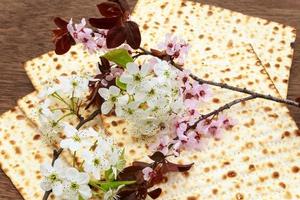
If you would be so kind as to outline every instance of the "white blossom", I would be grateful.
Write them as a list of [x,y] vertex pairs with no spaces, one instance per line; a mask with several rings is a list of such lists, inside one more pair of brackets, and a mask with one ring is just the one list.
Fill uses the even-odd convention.
[[[115,86],[111,86],[109,89],[105,88],[100,88],[99,91],[100,96],[104,99],[105,99],[105,101],[102,105],[101,108],[102,114],[108,114],[114,106],[118,101],[118,98],[122,95],[120,94],[121,90],[117,87]],[[126,99],[122,99],[122,101],[126,101]]]
[[126,71],[121,75],[120,80],[122,82],[126,84],[127,84],[127,92],[131,94],[133,94],[134,90],[150,72],[150,65],[146,63],[141,66],[141,69],[139,69],[139,66],[135,63],[128,63],[126,66]]
[[118,171],[120,171],[120,167],[124,167],[123,166],[119,166],[119,163],[122,162],[122,151],[114,146],[113,141],[108,139],[105,139],[101,137],[99,137],[97,141],[95,150],[91,151],[92,150],[86,150],[83,152],[84,162],[83,166],[85,171],[93,175],[94,178],[98,180],[101,179],[101,175],[106,171],[110,169],[112,169],[115,177],[117,176]]
[[92,129],[91,128],[89,129],[79,131],[72,126],[66,123],[64,125],[64,130],[66,137],[66,138],[61,141],[60,144],[61,148],[65,148],[69,149],[73,152],[77,151],[84,147],[88,148],[89,147],[93,145],[92,141],[88,138],[95,137],[99,134]]
[[52,190],[55,196],[61,196],[64,188],[63,183],[65,175],[64,176],[65,169],[60,159],[57,159],[53,167],[52,165],[48,163],[42,164],[40,168],[41,172],[41,173],[44,177],[41,183],[41,187],[44,191],[48,191]]
[[92,193],[90,188],[88,184],[90,179],[88,174],[83,172],[78,172],[78,170],[74,168],[67,168],[65,172],[64,188],[62,197],[67,200],[76,200],[80,197],[79,196],[83,198],[84,199],[88,199],[92,197]]

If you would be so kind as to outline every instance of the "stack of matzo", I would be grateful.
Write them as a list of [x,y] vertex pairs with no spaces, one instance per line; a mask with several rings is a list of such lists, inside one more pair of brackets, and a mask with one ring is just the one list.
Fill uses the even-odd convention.
[[[196,162],[191,171],[183,176],[178,174],[170,176],[167,182],[161,186],[164,191],[160,199],[300,199],[300,191],[296,190],[300,182],[299,162],[300,152],[299,148],[300,142],[299,133],[285,106],[264,100],[257,100],[233,107],[230,111],[230,116],[237,118],[240,123],[231,131],[227,132],[222,140],[211,142],[205,152],[184,152],[178,161],[183,163]],[[250,45],[242,43],[229,33],[216,34],[217,27],[221,28],[223,23],[230,23],[230,19],[238,18],[242,21],[255,22],[263,24],[264,20],[248,17],[217,8],[186,2],[181,7],[181,1],[172,1],[166,5],[167,1],[139,1],[133,17],[146,29],[142,31],[144,44],[152,47],[169,30],[177,26],[176,33],[180,34],[191,41],[193,45],[190,58],[187,64],[200,77],[251,89],[258,92],[269,93],[275,96],[279,96],[270,78],[275,65],[265,70]],[[18,108],[3,115],[0,122],[1,134],[0,138],[1,144],[5,149],[1,161],[2,167],[17,187],[25,199],[41,199],[42,191],[38,188],[40,177],[37,172],[40,161],[35,159],[36,153],[35,148],[41,141],[32,139],[38,134]],[[94,64],[97,58],[90,57],[77,46],[67,55],[57,56],[52,52],[27,63],[26,69],[36,89],[40,90],[46,80],[50,80],[57,76],[97,71]],[[107,118],[105,126],[118,143],[126,148],[126,154],[131,158],[129,162],[136,159],[144,159],[149,152],[146,145],[147,141],[134,141],[126,131],[126,124],[110,123],[119,119]],[[234,99],[245,95],[213,87],[215,97],[212,103],[204,106],[201,111],[206,112]],[[270,27],[277,26],[279,32],[271,44],[278,47],[280,39],[291,43],[294,36],[291,28],[273,23],[261,26],[261,31],[269,32]],[[30,120],[36,121],[33,113],[37,100],[36,92],[21,99],[18,103],[22,110]],[[215,11],[220,11],[220,15],[229,16],[220,24],[211,19],[209,28],[205,29],[206,17],[202,17],[197,20],[190,20],[186,23],[186,16],[196,19],[197,15],[209,12],[209,7],[214,16]],[[254,46],[272,39],[266,36],[253,39],[252,44],[261,61],[268,63],[269,52]],[[6,138],[10,135],[23,137],[25,128],[27,136],[24,143],[15,143]],[[18,157],[4,156],[15,152],[18,148],[22,149],[29,148],[32,153],[22,154]],[[292,54],[292,49],[288,46],[282,45],[279,52],[274,50],[273,54],[281,55],[281,51]],[[45,161],[49,158],[50,147],[43,147],[40,154]],[[277,88],[284,88],[281,94],[285,95],[287,91],[285,82],[275,82]],[[240,23],[238,31],[243,29],[249,32],[253,31],[247,23]],[[178,13],[183,13],[162,23],[172,13]],[[280,74],[288,75],[289,69],[280,68]],[[24,175],[18,174],[18,168],[25,170],[28,174]],[[283,57],[285,63],[291,63],[290,57]],[[28,172],[29,168],[37,168],[32,172]],[[23,123],[19,123],[14,118],[18,118]],[[245,36],[243,42],[249,42]],[[26,158],[29,162],[21,162]],[[11,163],[17,163],[15,167]],[[37,173],[35,177],[32,173]]]

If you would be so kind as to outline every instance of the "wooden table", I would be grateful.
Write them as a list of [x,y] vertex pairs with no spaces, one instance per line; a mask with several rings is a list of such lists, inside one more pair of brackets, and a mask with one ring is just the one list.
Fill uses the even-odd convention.
[[[102,1],[96,0],[83,1],[77,0],[53,0],[49,1],[45,0],[1,0],[0,5],[0,44],[1,48],[0,59],[0,114],[16,105],[17,99],[24,96],[34,90],[22,67],[22,63],[53,49],[50,30],[54,27],[52,22],[53,16],[61,16],[67,19],[76,16],[76,20],[82,17],[95,16],[99,15],[95,5]],[[200,2],[211,4],[241,12],[249,15],[259,17],[293,26],[300,30],[300,0],[286,0],[282,1],[276,0],[237,0],[231,1],[209,0],[201,0]],[[289,87],[289,98],[293,99],[300,96],[300,56],[300,41],[298,36],[297,38],[295,52]],[[22,198],[6,176],[0,171],[0,200],[6,200],[10,199],[21,200]],[[300,111],[290,107],[291,114],[300,126]],[[136,0],[130,0],[131,7],[135,5]]]

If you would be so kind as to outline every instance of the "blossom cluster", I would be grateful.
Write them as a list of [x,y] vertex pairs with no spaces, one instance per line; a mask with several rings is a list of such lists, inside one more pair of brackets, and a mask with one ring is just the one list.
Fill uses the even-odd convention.
[[167,55],[171,56],[171,59],[176,61],[179,65],[183,65],[185,61],[186,57],[187,58],[190,47],[190,45],[186,43],[183,39],[176,36],[170,34],[166,34],[165,39],[165,41],[160,43],[158,46],[159,49],[164,50],[167,54]]
[[101,107],[103,114],[107,114],[114,108],[116,116],[124,118],[131,124],[130,129],[131,134],[146,135],[154,134],[163,126],[168,126],[174,117],[183,113],[185,108],[183,102],[182,94],[180,90],[180,82],[177,78],[176,69],[173,69],[171,65],[165,61],[161,61],[155,58],[146,61],[140,66],[135,63],[128,63],[125,69],[118,80],[125,85],[125,88],[120,88],[114,85],[107,88],[100,88],[99,93],[105,101]]
[[[61,140],[60,147],[64,149],[69,149],[74,155],[74,161],[76,161],[77,157],[80,159],[80,172],[76,167],[76,163],[73,163],[73,167],[69,167],[63,166],[61,160],[56,161],[53,167],[48,163],[41,165],[41,171],[44,178],[41,184],[42,189],[46,191],[52,190],[55,196],[65,199],[78,199],[80,195],[81,199],[88,199],[92,196],[90,188],[88,184],[93,184],[89,181],[97,180],[103,180],[109,172],[111,180],[115,180],[117,175],[123,168],[125,163],[123,151],[115,146],[112,140],[105,138],[102,133],[98,133],[93,128],[85,129],[79,131],[69,124],[65,123],[64,126],[65,139]],[[110,195],[106,194],[108,200]],[[113,193],[110,189],[108,192]]]
[[208,138],[214,137],[212,138],[220,139],[224,129],[229,129],[233,127],[236,122],[232,119],[223,115],[216,118],[199,121],[198,120],[202,115],[198,110],[199,106],[209,101],[212,95],[210,88],[205,84],[200,84],[196,81],[192,81],[189,76],[189,72],[186,71],[180,72],[179,70],[177,78],[182,82],[180,87],[185,108],[185,112],[181,115],[177,115],[174,119],[170,130],[161,130],[160,135],[164,135],[158,138],[157,143],[151,146],[155,151],[159,151],[166,155],[171,151],[174,155],[178,156],[182,149],[189,149],[202,150],[206,145]]
[[41,92],[39,96],[42,99],[44,99],[43,103],[39,104],[37,113],[39,120],[41,133],[48,139],[52,142],[57,140],[58,134],[62,129],[63,120],[65,120],[69,117],[79,115],[80,109],[82,104],[86,99],[89,92],[88,84],[89,80],[88,77],[71,76],[67,77],[61,76],[63,77],[58,77],[56,81],[49,83]]
[[103,29],[98,29],[95,31],[91,29],[86,27],[86,21],[84,17],[79,24],[73,24],[73,20],[71,19],[68,24],[67,27],[68,31],[71,35],[77,44],[80,43],[91,53],[95,53],[98,51],[104,51],[107,49],[106,44],[107,30]]
[[[99,54],[104,53],[109,51],[109,49],[114,49],[112,48],[108,48],[107,45],[107,41],[108,29],[92,29],[87,27],[86,24],[86,19],[82,18],[80,23],[76,24],[74,24],[72,19],[71,18],[67,25],[67,30],[68,32],[74,40],[76,44],[82,44],[85,50],[86,49],[91,54]],[[123,48],[129,51],[133,51],[133,49],[127,44],[125,43],[118,46],[119,48]]]

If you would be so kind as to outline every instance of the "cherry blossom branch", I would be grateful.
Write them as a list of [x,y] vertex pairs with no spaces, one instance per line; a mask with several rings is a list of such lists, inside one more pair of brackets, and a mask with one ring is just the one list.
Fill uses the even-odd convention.
[[[92,120],[99,114],[101,114],[101,109],[98,109],[94,111],[90,116],[85,119],[80,120],[80,121],[76,127],[77,130],[79,130],[83,125]],[[59,157],[63,151],[64,149],[62,148],[57,149],[59,150],[54,150],[53,153],[52,166],[54,166],[55,162]],[[52,191],[52,190],[48,191],[47,191],[44,193],[43,200],[47,200]]]
[[223,111],[227,109],[229,109],[233,106],[237,104],[245,102],[253,99],[258,98],[257,96],[253,95],[247,97],[234,100],[226,104],[211,112],[207,114],[203,115],[192,125],[188,127],[187,131],[191,129],[195,129],[198,123],[210,117],[218,114]]
[[[297,102],[292,100],[279,98],[269,95],[262,94],[260,93],[254,92],[245,88],[241,88],[229,85],[225,83],[221,83],[202,79],[195,75],[191,73],[190,76],[193,79],[201,84],[206,84],[219,87],[242,93],[248,94],[252,96],[255,96],[255,98],[259,98],[269,100],[280,103],[282,103],[300,108],[300,103]],[[148,55],[151,55],[157,57],[161,59],[160,57],[155,55],[151,52],[141,47],[139,49],[144,53]],[[183,71],[183,68],[175,63],[171,59],[171,64],[178,69],[178,70]]]

